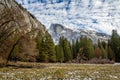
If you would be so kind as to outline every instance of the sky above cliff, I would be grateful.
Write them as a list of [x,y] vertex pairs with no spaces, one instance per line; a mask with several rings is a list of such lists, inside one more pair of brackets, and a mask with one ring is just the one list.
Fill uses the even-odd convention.
[[117,29],[119,34],[120,34],[120,0],[15,0],[19,3],[22,4],[24,8],[25,8],[29,11],[43,24],[48,28],[49,28],[52,23],[58,23],[63,25],[69,28],[75,29],[80,28],[84,29],[93,30],[100,32],[105,32],[103,33],[111,34],[112,29]]

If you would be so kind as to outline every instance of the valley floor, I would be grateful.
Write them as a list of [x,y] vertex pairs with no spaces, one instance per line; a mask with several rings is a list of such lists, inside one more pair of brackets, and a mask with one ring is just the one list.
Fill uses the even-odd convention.
[[0,80],[119,80],[120,78],[120,64],[84,64],[64,63],[60,64],[60,63],[32,63],[30,64],[35,65],[39,66],[37,65],[41,66],[40,65],[43,67],[31,68],[24,68],[12,67],[8,67],[0,68]]

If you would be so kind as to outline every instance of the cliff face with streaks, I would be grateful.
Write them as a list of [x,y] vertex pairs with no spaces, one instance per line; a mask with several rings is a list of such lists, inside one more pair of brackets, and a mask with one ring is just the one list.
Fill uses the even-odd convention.
[[[45,32],[45,26],[43,25],[30,13],[14,0],[0,0],[0,56],[6,57],[6,59],[9,54],[10,53],[15,51],[14,48],[16,48],[16,45],[21,45],[21,47],[19,47],[18,53],[31,54],[33,55],[33,52],[36,50],[32,50],[33,47],[33,45],[35,49],[35,43],[34,38],[38,35],[36,34],[41,33],[43,36]],[[30,52],[31,49],[32,51]]]
[[105,34],[103,33],[99,33],[91,30],[79,29],[75,30],[67,28],[64,26],[60,24],[52,24],[50,28],[49,27],[49,32],[51,35],[53,39],[56,44],[59,42],[59,38],[63,36],[66,38],[71,42],[72,42],[72,40],[80,39],[82,37],[86,37],[90,38],[93,42],[95,44],[99,43],[98,42],[98,40],[100,40],[105,42],[109,41],[107,40],[110,39],[110,35]]
[[8,21],[10,22],[8,23],[15,23],[13,24],[17,26],[16,27],[20,29],[24,28],[24,30],[31,30],[32,28],[36,28],[40,30],[42,31],[40,32],[44,32],[45,30],[44,24],[43,26],[33,15],[30,14],[32,13],[30,13],[20,5],[19,4],[14,1],[16,0],[0,0],[0,22],[1,20],[0,24],[4,23]]

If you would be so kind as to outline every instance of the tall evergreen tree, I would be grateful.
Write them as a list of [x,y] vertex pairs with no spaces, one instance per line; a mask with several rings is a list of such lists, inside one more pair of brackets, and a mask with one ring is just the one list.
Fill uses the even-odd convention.
[[72,55],[72,51],[71,46],[69,42],[66,38],[62,37],[60,39],[59,45],[63,48],[64,60],[65,62],[68,61],[72,60],[73,56]]
[[94,50],[94,46],[91,39],[88,39],[88,43],[89,55],[89,59],[91,59],[95,57]]
[[83,48],[83,53],[87,59],[88,60],[92,59],[95,55],[94,54],[94,47],[92,42],[93,41],[88,38],[86,36],[85,38],[81,38],[80,41],[80,47]]
[[72,50],[73,58],[74,60],[77,56],[77,48],[75,47],[77,47],[75,42],[76,41],[72,40]]
[[56,56],[57,62],[58,62],[62,63],[64,60],[64,54],[62,46],[60,44],[56,46]]
[[55,47],[53,40],[51,36],[47,31],[46,33],[45,40],[47,49],[48,57],[49,62],[56,62]]
[[46,31],[45,35],[42,39],[39,46],[39,49],[40,61],[49,62],[56,62],[56,57],[55,50],[55,46],[53,41],[49,33]]
[[79,52],[80,44],[80,40],[76,39],[75,48],[77,53],[76,54]]
[[102,47],[106,45],[102,43],[104,42],[102,42],[98,41],[98,46],[100,47],[101,51],[101,58],[104,58],[102,59],[106,58],[107,60],[107,53],[104,47]]
[[116,62],[120,62],[120,38],[116,30],[113,30],[112,32],[112,36],[110,41],[110,45],[115,54],[115,60]]
[[43,38],[43,34],[40,32],[39,31],[35,39],[36,43],[36,46],[38,50],[39,50],[41,42]]
[[[36,47],[38,50],[38,57],[39,61],[43,62],[47,62],[48,60],[47,56],[49,56],[43,52],[43,51],[47,50],[44,48],[46,48],[45,45],[46,47],[45,42],[43,35],[42,36],[41,32],[38,32],[38,33],[35,39],[36,43]],[[45,35],[44,34],[44,36],[45,36]]]
[[48,62],[48,51],[46,50],[48,50],[46,46],[47,46],[46,41],[45,43],[45,38],[43,38],[39,46],[39,58],[40,62]]
[[104,58],[107,59],[107,54],[103,46],[101,44],[101,51],[103,60]]
[[65,61],[69,61],[72,60],[72,53],[71,52],[73,51],[71,51],[69,43],[67,39],[64,39],[64,45],[63,43],[64,47],[64,57]]
[[108,58],[110,61],[114,60],[114,53],[110,46],[108,48]]

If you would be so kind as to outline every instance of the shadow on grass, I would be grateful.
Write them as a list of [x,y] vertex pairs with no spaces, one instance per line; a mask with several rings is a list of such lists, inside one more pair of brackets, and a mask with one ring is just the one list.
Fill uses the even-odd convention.
[[5,65],[5,64],[0,65],[0,68],[8,67],[17,68],[15,69],[20,68],[35,68],[42,69],[48,67],[44,65],[43,65],[39,63],[38,65],[38,63],[34,63],[33,61],[33,63],[29,62],[9,62],[9,63]]

